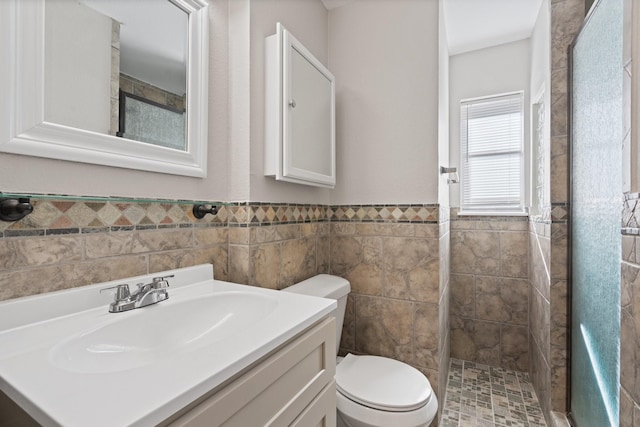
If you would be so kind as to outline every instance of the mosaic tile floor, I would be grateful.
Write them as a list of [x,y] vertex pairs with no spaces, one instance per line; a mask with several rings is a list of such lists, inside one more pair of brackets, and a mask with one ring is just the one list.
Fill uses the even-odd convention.
[[451,362],[442,417],[441,427],[491,427],[495,426],[522,427],[546,427],[542,412],[527,373],[513,371],[451,358]]

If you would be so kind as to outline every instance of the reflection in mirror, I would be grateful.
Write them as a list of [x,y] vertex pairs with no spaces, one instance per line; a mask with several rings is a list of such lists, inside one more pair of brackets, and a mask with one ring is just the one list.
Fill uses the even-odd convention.
[[186,150],[186,106],[188,31],[188,13],[168,0],[45,0],[45,121],[99,133],[117,136],[184,151]]
[[121,90],[119,101],[119,130],[116,135],[122,137],[185,151],[185,112],[184,107],[174,108],[151,101],[143,97],[128,93]]

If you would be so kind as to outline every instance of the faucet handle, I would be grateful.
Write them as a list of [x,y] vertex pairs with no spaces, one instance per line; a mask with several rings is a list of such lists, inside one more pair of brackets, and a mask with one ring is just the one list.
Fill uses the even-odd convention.
[[108,290],[115,289],[116,289],[115,296],[115,301],[123,301],[129,298],[130,296],[130,292],[128,284],[121,284],[114,286],[100,289],[100,293],[101,293]]
[[174,277],[174,275],[168,275],[166,276],[161,276],[152,278],[152,284],[157,288],[164,288],[169,287],[169,283],[166,279]]

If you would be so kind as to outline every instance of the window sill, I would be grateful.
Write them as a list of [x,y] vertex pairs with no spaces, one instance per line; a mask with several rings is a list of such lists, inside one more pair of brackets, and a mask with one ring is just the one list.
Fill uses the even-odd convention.
[[526,212],[511,212],[489,211],[458,211],[457,216],[492,216],[515,217],[527,217],[530,215]]

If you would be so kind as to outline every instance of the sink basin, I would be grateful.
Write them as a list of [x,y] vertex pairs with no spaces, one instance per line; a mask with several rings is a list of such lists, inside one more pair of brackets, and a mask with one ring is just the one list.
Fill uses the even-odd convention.
[[58,368],[80,373],[102,373],[122,371],[141,367],[176,354],[176,352],[189,352],[209,344],[227,339],[240,333],[245,328],[265,318],[277,308],[279,302],[273,296],[241,291],[228,291],[206,296],[178,301],[169,300],[155,305],[118,314],[109,314],[106,323],[71,336],[52,347],[49,353],[51,363]]
[[[215,280],[211,263],[106,282],[0,302],[0,391],[16,402],[39,424],[72,427],[102,427],[123,426],[140,427],[163,424],[168,419],[208,394],[274,351],[335,310],[337,301]],[[160,303],[121,313],[108,313],[108,307],[113,297],[99,290],[124,283],[150,283],[153,277],[172,275],[169,299]]]

